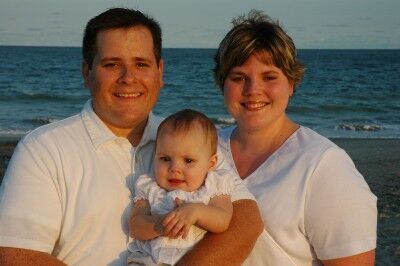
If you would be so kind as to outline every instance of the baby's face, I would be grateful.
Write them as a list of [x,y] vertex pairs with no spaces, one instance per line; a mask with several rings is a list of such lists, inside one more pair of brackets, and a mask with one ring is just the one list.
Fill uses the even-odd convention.
[[207,140],[200,125],[193,124],[188,132],[183,133],[175,132],[167,126],[163,128],[158,137],[155,158],[155,172],[156,180],[159,186],[169,191],[177,189],[190,192],[198,189],[203,184],[207,174],[216,164],[217,160],[216,155],[211,154],[210,144]]

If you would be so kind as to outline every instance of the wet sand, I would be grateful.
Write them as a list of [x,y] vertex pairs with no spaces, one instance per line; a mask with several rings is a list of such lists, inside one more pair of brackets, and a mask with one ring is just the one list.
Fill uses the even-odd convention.
[[[378,237],[377,260],[377,265],[400,265],[400,167],[400,139],[332,139],[336,144],[346,150],[353,160],[356,166],[365,178],[374,194],[378,196],[378,208],[379,212],[378,223]],[[3,177],[17,140],[0,140],[0,181]]]

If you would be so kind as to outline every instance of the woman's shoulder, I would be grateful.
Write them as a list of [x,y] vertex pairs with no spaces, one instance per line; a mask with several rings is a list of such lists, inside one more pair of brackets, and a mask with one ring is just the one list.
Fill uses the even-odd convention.
[[305,162],[308,162],[309,165],[313,165],[317,166],[323,161],[334,161],[338,162],[351,161],[351,159],[345,151],[330,140],[311,129],[306,127],[301,126],[294,137],[290,146],[287,150],[285,154],[292,154],[292,156],[300,158]]
[[317,149],[321,151],[324,151],[330,149],[340,149],[337,145],[327,138],[321,135],[315,131],[309,128],[301,125],[295,135],[295,138],[297,145],[302,146],[303,149],[306,150],[310,149],[311,150]]

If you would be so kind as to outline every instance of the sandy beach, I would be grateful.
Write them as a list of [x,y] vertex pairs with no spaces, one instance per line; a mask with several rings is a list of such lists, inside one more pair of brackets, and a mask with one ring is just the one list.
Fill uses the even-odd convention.
[[[378,208],[379,212],[378,223],[378,237],[377,260],[377,265],[386,264],[392,265],[400,261],[400,226],[398,222],[400,219],[400,139],[332,139],[335,143],[347,151],[353,160],[356,166],[365,178],[374,194],[378,196]],[[0,142],[0,179],[2,179],[7,165],[14,149],[16,142],[15,140],[5,140]]]

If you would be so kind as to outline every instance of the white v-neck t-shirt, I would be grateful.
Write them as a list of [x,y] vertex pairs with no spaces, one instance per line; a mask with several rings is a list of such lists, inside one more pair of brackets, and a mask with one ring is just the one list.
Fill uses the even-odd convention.
[[[370,190],[367,184],[346,152],[329,140],[306,127],[301,127],[289,137],[286,142],[245,179],[244,183],[257,200],[264,223],[265,229],[245,264],[252,265],[320,265],[320,260],[324,260],[349,256],[376,249],[377,211],[376,204],[377,198]],[[236,169],[230,149],[230,137],[234,127],[220,130],[220,147],[232,167]]]

